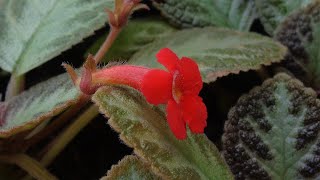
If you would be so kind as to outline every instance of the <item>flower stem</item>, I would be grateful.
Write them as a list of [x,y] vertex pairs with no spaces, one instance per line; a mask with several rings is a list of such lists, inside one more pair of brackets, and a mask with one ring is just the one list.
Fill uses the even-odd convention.
[[117,28],[110,26],[110,31],[106,39],[94,57],[95,61],[96,65],[97,64],[102,60],[104,56],[110,48],[113,43],[119,34],[121,32],[122,28]]
[[43,130],[36,134],[32,137],[29,138],[31,139],[26,139],[24,143],[27,148],[35,144],[43,139],[47,137],[51,134],[55,132],[67,123],[68,123],[69,120],[72,120],[72,117],[76,115],[88,102],[91,99],[87,96],[81,95],[77,103],[64,112],[56,119],[51,123]]
[[13,74],[12,74],[10,78],[9,82],[7,86],[5,97],[5,100],[8,100],[15,96],[19,94],[24,90],[25,80],[25,76],[23,75],[17,76]]
[[14,164],[15,164],[26,171],[27,172],[33,177],[36,179],[54,180],[58,179],[54,176],[43,167],[40,163],[29,156],[25,154],[13,154],[11,155],[1,155],[0,157],[0,161],[7,163]]
[[54,141],[48,145],[51,146],[47,149],[49,149],[40,161],[43,166],[48,166],[56,157],[79,132],[93,119],[99,114],[98,110],[96,106],[92,105],[82,114],[63,132],[57,138],[53,140]]

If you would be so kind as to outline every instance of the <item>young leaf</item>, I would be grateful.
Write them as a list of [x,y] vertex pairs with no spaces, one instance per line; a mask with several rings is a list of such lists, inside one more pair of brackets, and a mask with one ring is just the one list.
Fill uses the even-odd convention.
[[[127,60],[136,52],[146,45],[150,43],[159,38],[161,38],[175,31],[175,29],[161,19],[157,17],[151,17],[146,18],[134,19],[129,21],[128,25],[124,28],[110,48],[104,59],[105,61],[116,60]],[[99,49],[106,37],[108,33],[106,33],[93,44],[88,50],[86,54],[95,52]]]
[[127,179],[134,180],[155,180],[159,179],[160,180],[160,177],[153,173],[148,165],[147,165],[141,160],[137,157],[133,155],[128,155],[123,158],[117,165],[112,166],[112,168],[107,172],[107,176],[102,177],[100,180],[123,180]]
[[311,88],[305,88],[301,82],[292,78],[285,74],[279,74],[272,79],[265,81],[262,86],[254,89],[247,95],[242,96],[234,107],[229,111],[228,120],[225,125],[225,133],[223,137],[224,149],[224,154],[227,162],[230,166],[237,179],[280,179],[284,180],[303,179],[319,179],[320,150],[320,102],[317,98],[316,94]]
[[33,87],[19,95],[14,97],[8,101],[4,102],[0,102],[0,138],[8,137],[13,135],[19,132],[31,129],[47,118],[52,117],[56,115],[62,111],[75,102],[79,94],[78,91],[73,84],[67,74],[63,74],[56,77],[52,78]]
[[97,29],[103,26],[107,18],[104,8],[108,7],[112,8],[114,0],[96,0],[92,1],[86,0],[22,0],[1,0],[0,5],[0,67],[5,70],[19,75],[23,74],[53,58],[91,34]]
[[287,17],[285,21],[281,24],[277,30],[276,35],[276,39],[277,39],[289,48],[290,53],[289,60],[287,64],[289,69],[291,69],[293,73],[303,79],[305,83],[313,87],[318,90],[320,89],[320,9],[320,1],[318,0],[317,1]]
[[153,4],[160,10],[163,15],[169,19],[172,23],[181,27],[196,27],[213,26],[224,27],[244,31],[248,31],[253,21],[256,17],[256,13],[254,4],[254,0],[196,0],[198,1],[190,0],[167,0],[163,1],[153,0]]
[[100,88],[93,96],[93,100],[99,107],[101,112],[111,118],[107,121],[114,129],[120,133],[120,138],[129,146],[134,148],[134,152],[149,164],[151,165],[152,170],[165,179],[219,179],[221,180],[233,178],[228,168],[217,149],[203,134],[199,135],[189,134],[187,139],[182,141],[175,138],[168,126],[163,112],[159,108],[149,105],[139,92],[131,88],[114,86]]
[[313,1],[314,0],[255,0],[255,4],[257,8],[257,13],[259,17],[262,22],[265,29],[270,35],[274,35],[274,31],[277,27],[285,18],[288,15],[294,11],[300,8],[305,6],[309,3]]
[[247,71],[253,69],[258,69],[263,65],[269,65],[274,62],[278,62],[282,60],[286,52],[286,48],[279,43],[267,37],[261,36],[254,33],[243,33],[235,31],[210,27],[205,28],[196,28],[179,31],[168,36],[157,40],[135,54],[131,59],[129,63],[139,65],[162,68],[160,64],[156,62],[155,54],[163,47],[167,47],[171,49],[179,55],[183,55],[192,58],[198,63],[204,82],[209,82],[214,81],[219,77],[227,75],[231,73],[238,73],[241,71]]

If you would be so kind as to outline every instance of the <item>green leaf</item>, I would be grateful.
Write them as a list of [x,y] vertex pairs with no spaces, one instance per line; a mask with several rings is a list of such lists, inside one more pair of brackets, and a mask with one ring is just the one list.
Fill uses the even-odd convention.
[[167,124],[164,113],[158,108],[148,104],[139,92],[131,88],[114,86],[100,88],[94,95],[93,100],[99,107],[101,112],[109,117],[108,123],[120,134],[120,138],[129,146],[134,148],[134,152],[151,166],[152,170],[165,179],[217,179],[221,180],[233,178],[228,168],[216,147],[209,141],[205,135],[196,135],[188,133],[188,138],[182,141],[176,139],[170,130]]
[[255,4],[257,8],[257,13],[259,16],[266,31],[271,35],[273,35],[275,30],[280,23],[285,19],[285,17],[294,11],[300,8],[305,6],[314,0],[255,0]]
[[287,17],[285,21],[281,24],[277,30],[276,34],[276,38],[282,43],[288,47],[290,54],[288,57],[288,63],[286,63],[287,67],[297,76],[303,80],[308,86],[311,86],[318,90],[320,89],[320,10],[320,2],[319,0],[302,9]]
[[[104,59],[105,61],[116,60],[127,60],[136,52],[148,44],[159,38],[161,38],[175,31],[175,29],[161,19],[157,17],[149,17],[147,18],[142,18],[138,19],[130,20],[127,26],[124,28],[110,48]],[[86,54],[90,53],[97,52],[100,47],[104,41],[108,33],[106,33],[95,42],[88,50]]]
[[138,65],[142,65],[152,67],[163,68],[156,60],[155,55],[161,48],[166,47],[170,48],[180,56],[190,57],[198,63],[204,83],[214,81],[219,77],[227,75],[231,73],[238,73],[242,71],[254,70],[258,69],[263,65],[269,65],[272,63],[281,61],[286,53],[286,48],[272,39],[253,33],[243,33],[235,31],[210,27],[205,28],[196,28],[179,31],[164,38],[159,39],[153,43],[144,48],[133,56],[129,63]]
[[72,104],[76,102],[79,95],[79,91],[75,87],[67,74],[63,74],[56,77],[52,78],[33,87],[19,95],[14,97],[8,101],[4,102],[0,102],[0,138],[8,137],[20,132],[31,129],[43,121],[58,114],[64,110]]
[[230,111],[225,126],[225,134],[223,135],[224,153],[226,159],[237,179],[273,179],[277,180],[310,179],[319,179],[320,149],[320,103],[315,92],[309,88],[305,88],[301,82],[292,78],[285,74],[280,74],[271,79],[266,81],[259,87],[255,88],[248,94],[241,97],[235,106]]
[[213,26],[224,27],[244,31],[248,31],[253,21],[256,17],[256,13],[254,4],[254,0],[187,0],[167,0],[163,1],[153,0],[153,3],[157,9],[158,8],[165,17],[169,19],[172,23],[181,27],[196,27]]
[[0,5],[0,67],[5,70],[19,75],[23,74],[56,56],[73,45],[78,43],[84,38],[92,34],[97,29],[103,26],[107,19],[106,13],[104,12],[104,8],[113,6],[113,0],[28,0],[1,0]]
[[154,180],[158,179],[160,180],[160,177],[156,175],[151,171],[150,167],[137,157],[133,155],[128,155],[123,158],[117,165],[113,165],[111,169],[107,172],[107,176],[101,178],[101,180]]

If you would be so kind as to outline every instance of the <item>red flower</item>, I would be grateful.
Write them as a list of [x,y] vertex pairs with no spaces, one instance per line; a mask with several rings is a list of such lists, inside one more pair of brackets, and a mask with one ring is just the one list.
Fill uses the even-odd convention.
[[187,124],[193,133],[203,133],[206,126],[207,113],[206,108],[201,99],[198,95],[202,87],[202,81],[197,64],[192,59],[185,57],[179,58],[169,48],[164,48],[158,52],[157,57],[159,62],[169,70],[153,69],[141,66],[125,65],[118,65],[100,69],[96,69],[96,65],[93,56],[89,56],[84,65],[82,76],[78,77],[76,73],[70,65],[64,64],[64,66],[70,75],[73,81],[84,94],[91,95],[100,87],[106,85],[118,84],[127,85],[141,91],[144,95],[149,103],[157,105],[167,103],[167,119],[169,126],[174,134],[179,139],[186,139],[186,126]]
[[167,48],[165,48],[160,50],[156,56],[159,63],[166,67],[168,71],[157,69],[152,69],[144,75],[141,85],[141,90],[149,103],[157,105],[167,103],[167,120],[170,128],[178,139],[186,139],[186,126],[187,124],[193,133],[203,133],[206,126],[207,112],[206,107],[202,101],[202,97],[197,96],[202,88],[202,79],[197,64],[191,59],[186,57],[178,58],[176,54]]

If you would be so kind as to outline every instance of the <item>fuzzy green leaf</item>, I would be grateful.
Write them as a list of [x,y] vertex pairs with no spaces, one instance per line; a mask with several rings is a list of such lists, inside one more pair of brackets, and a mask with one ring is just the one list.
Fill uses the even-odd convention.
[[7,137],[11,136],[19,132],[31,129],[40,123],[48,118],[56,115],[68,107],[72,104],[76,102],[79,92],[75,87],[67,74],[63,74],[56,77],[52,78],[33,87],[19,95],[14,97],[8,101],[4,102],[0,102],[0,138]]
[[163,15],[169,19],[172,23],[181,27],[194,27],[213,26],[224,27],[244,31],[248,31],[253,21],[256,17],[256,13],[254,4],[253,0],[191,0],[167,0],[163,1],[153,0],[153,4],[160,10]]
[[254,70],[258,69],[263,65],[269,65],[272,63],[281,61],[286,53],[286,48],[272,39],[253,33],[243,33],[235,31],[210,27],[204,28],[196,28],[179,31],[168,36],[157,40],[133,55],[129,63],[137,65],[142,65],[152,67],[163,68],[156,60],[155,55],[161,48],[166,47],[170,48],[180,56],[190,57],[198,63],[204,83],[214,81],[219,77],[227,75],[231,73],[238,73],[242,71]]
[[279,74],[272,79],[265,81],[262,86],[255,88],[247,95],[242,96],[237,103],[230,111],[228,116],[228,120],[225,125],[225,133],[223,137],[224,149],[225,157],[237,179],[273,179],[278,180],[309,179],[319,179],[320,167],[319,169],[320,159],[320,103],[315,92],[309,88],[305,88],[301,82],[292,78],[285,74]]
[[305,6],[314,0],[255,0],[255,4],[257,8],[257,14],[259,15],[260,19],[261,20],[266,31],[271,35],[273,35],[275,30],[280,23],[285,19],[285,17],[294,11],[300,8]]
[[107,176],[101,178],[100,180],[155,180],[159,179],[160,180],[160,177],[153,173],[148,165],[147,165],[141,160],[137,157],[133,155],[128,155],[123,158],[117,165],[113,165],[111,169],[107,172]]
[[167,124],[164,113],[158,108],[148,104],[139,92],[131,88],[125,87],[110,86],[99,89],[93,96],[93,100],[99,107],[101,112],[109,117],[108,123],[117,131],[120,133],[120,138],[129,146],[134,148],[134,152],[149,164],[151,165],[152,170],[165,179],[217,179],[221,180],[233,178],[229,170],[216,147],[209,141],[205,135],[196,135],[188,133],[188,138],[182,141],[176,139],[170,130]]
[[23,74],[56,56],[73,45],[80,42],[83,38],[93,34],[94,30],[102,27],[108,18],[103,9],[107,7],[112,8],[113,4],[113,0],[28,0],[1,0],[0,5],[0,67],[5,70],[19,75]]
[[[106,63],[111,60],[127,60],[136,52],[148,44],[159,38],[161,38],[175,31],[175,29],[161,19],[157,17],[150,17],[146,18],[134,19],[129,21],[128,25],[124,28],[110,48],[104,59]],[[90,53],[97,52],[101,45],[104,41],[108,33],[106,33],[95,42],[88,50],[86,54]]]
[[320,89],[320,1],[318,0],[306,7],[287,17],[285,21],[281,24],[277,30],[276,34],[276,38],[281,42],[288,47],[290,54],[288,57],[287,66],[294,74],[300,78],[309,86],[311,86],[318,90]]

